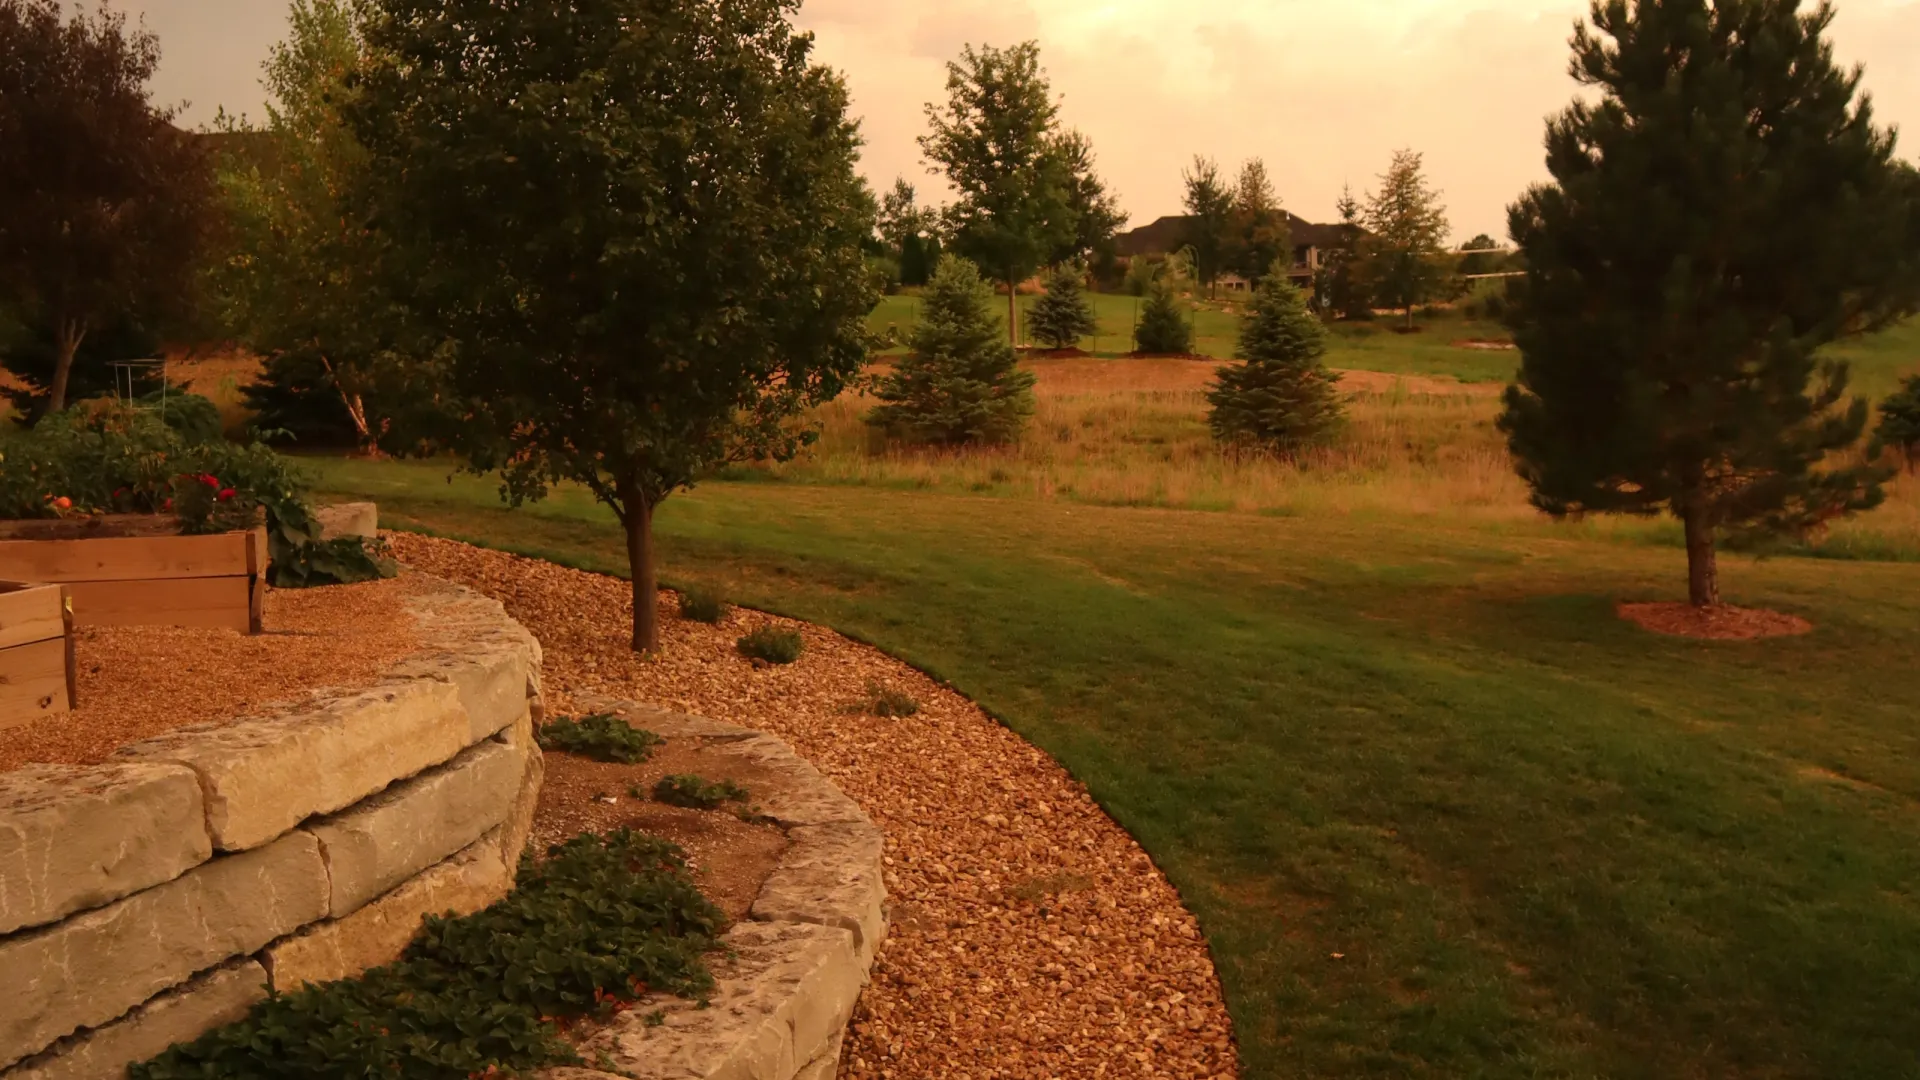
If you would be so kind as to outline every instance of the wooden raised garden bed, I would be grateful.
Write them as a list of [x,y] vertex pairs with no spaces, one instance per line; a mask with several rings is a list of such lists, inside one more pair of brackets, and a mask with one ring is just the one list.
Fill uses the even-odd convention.
[[73,620],[66,589],[58,585],[35,585],[0,580],[0,730],[71,711],[75,706],[76,677],[72,631]]
[[256,635],[261,629],[268,551],[266,529],[188,536],[169,531],[177,526],[168,518],[107,517],[83,521],[24,521],[0,523],[0,578],[67,585],[75,623],[81,626],[149,625],[224,628]]

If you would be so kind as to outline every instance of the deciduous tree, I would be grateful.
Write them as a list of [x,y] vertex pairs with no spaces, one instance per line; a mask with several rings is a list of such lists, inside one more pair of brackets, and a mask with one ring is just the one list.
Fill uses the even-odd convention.
[[1223,181],[1217,164],[1209,158],[1196,154],[1191,168],[1183,171],[1184,194],[1183,204],[1187,214],[1185,243],[1194,253],[1195,272],[1200,285],[1211,293],[1230,251],[1232,241],[1234,194]]
[[1371,318],[1373,286],[1366,230],[1362,223],[1360,204],[1348,186],[1337,204],[1340,217],[1336,242],[1324,253],[1314,281],[1316,306],[1327,316],[1345,319]]
[[909,341],[909,351],[873,390],[880,403],[868,416],[868,422],[895,437],[917,442],[950,444],[1010,442],[1017,437],[1033,411],[1034,374],[1020,368],[1012,345],[1002,340],[991,309],[992,291],[982,282],[978,269],[965,259],[950,254],[942,259],[924,295],[922,313]]
[[1238,354],[1241,362],[1220,367],[1208,395],[1210,405],[1209,424],[1215,438],[1223,444],[1289,455],[1322,441],[1338,426],[1343,414],[1335,375],[1324,366],[1325,328],[1308,309],[1304,295],[1288,282],[1283,265],[1262,276],[1250,311],[1240,330]]
[[876,300],[865,280],[862,246],[875,229],[876,202],[854,170],[860,142],[841,77],[812,60],[812,40],[791,26],[796,0],[598,0],[591,4],[501,4],[494,0],[373,0],[365,32],[373,59],[346,114],[372,160],[378,222],[420,286],[415,301],[452,347],[452,378],[475,412],[464,430],[474,467],[501,470],[513,501],[542,498],[556,482],[579,483],[612,509],[624,527],[632,573],[635,650],[658,645],[652,518],[661,501],[725,462],[789,457],[814,434],[798,420],[803,411],[838,394],[866,360],[865,318]]
[[1445,242],[1449,227],[1437,192],[1433,191],[1424,176],[1421,154],[1408,150],[1397,151],[1380,187],[1368,200],[1364,219],[1369,235],[1365,240],[1377,305],[1405,311],[1407,328],[1413,327],[1413,309],[1439,293],[1447,277]]
[[205,146],[192,135],[173,126],[173,110],[154,106],[147,86],[159,62],[159,41],[144,29],[128,29],[124,16],[105,8],[64,14],[59,0],[0,0],[0,285],[24,305],[27,323],[50,327],[56,361],[46,387],[48,412],[65,408],[74,359],[89,333],[109,320],[132,318],[150,324],[180,315],[195,298],[195,264],[213,225],[211,171]]
[[1866,465],[1822,466],[1830,453],[1856,444],[1869,417],[1865,401],[1847,401],[1847,368],[1820,359],[1819,349],[1841,335],[1877,327],[1914,307],[1917,214],[1911,171],[1895,164],[1893,134],[1875,125],[1856,70],[1836,67],[1826,36],[1832,9],[1786,0],[1603,0],[1572,37],[1574,78],[1594,90],[1548,122],[1548,183],[1533,188],[1510,209],[1510,230],[1527,262],[1509,317],[1523,361],[1501,422],[1535,505],[1555,516],[1578,512],[1671,513],[1684,524],[1692,603],[1718,604],[1717,544],[1728,532],[1800,532],[1881,501],[1883,472]]
[[1225,262],[1227,267],[1250,282],[1257,282],[1276,267],[1284,277],[1292,267],[1293,245],[1288,217],[1274,191],[1263,160],[1256,157],[1243,163],[1234,189],[1229,247]]
[[1007,48],[966,46],[960,59],[947,65],[947,102],[925,106],[931,131],[918,139],[924,155],[941,169],[958,195],[946,214],[950,246],[1008,289],[1008,342],[1019,343],[1017,290],[1051,255],[1073,245],[1079,227],[1073,205],[1073,182],[1058,129],[1058,107],[1040,63],[1037,43],[1031,41]]
[[1057,148],[1067,179],[1067,204],[1075,222],[1071,242],[1054,250],[1050,262],[1056,264],[1088,260],[1098,262],[1113,258],[1116,233],[1128,220],[1118,201],[1095,172],[1095,160],[1090,139],[1079,131],[1068,131],[1058,138]]

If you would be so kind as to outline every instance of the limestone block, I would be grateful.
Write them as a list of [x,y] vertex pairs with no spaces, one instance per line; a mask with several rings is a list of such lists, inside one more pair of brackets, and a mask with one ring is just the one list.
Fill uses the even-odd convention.
[[308,829],[321,845],[331,879],[331,910],[337,919],[467,846],[504,821],[521,790],[526,756],[501,742],[488,741],[466,751],[453,760],[394,787]]
[[510,871],[516,868],[529,843],[544,778],[544,754],[533,741],[530,716],[523,729],[517,726],[509,731],[515,735],[506,744],[524,753],[525,762],[520,789],[506,820],[501,824],[499,841],[501,856]]
[[529,652],[524,646],[508,644],[471,648],[460,651],[417,656],[404,661],[389,672],[389,677],[433,680],[455,687],[468,720],[467,740],[470,745],[494,735],[530,713],[527,695]]
[[795,1075],[794,1080],[837,1080],[844,1041],[845,1028],[835,1034],[827,1048],[812,1062],[802,1067]]
[[199,776],[206,799],[206,818],[215,848],[225,851],[245,850],[266,843],[311,816],[348,808],[393,783],[451,759],[471,743],[469,725],[456,688],[451,684],[424,680],[386,685],[335,699],[317,708],[276,717],[247,720],[217,729],[184,729],[120,750],[119,761],[175,762],[192,768]]
[[[855,958],[851,934],[844,930],[807,924],[743,923],[726,933],[724,940],[736,956],[715,963],[717,983],[709,1008],[675,998],[651,998],[623,1014],[583,1045],[585,1060],[638,1080],[785,1080],[825,1054],[850,1017],[866,974]],[[649,1026],[645,1017],[658,1009],[665,1022]]]
[[199,784],[192,770],[172,765],[122,764],[91,767],[36,765],[0,775],[0,935],[51,922],[173,879],[211,856]]
[[321,530],[321,539],[330,540],[349,537],[372,538],[378,535],[378,515],[377,504],[370,502],[349,502],[316,507],[313,515]]
[[854,935],[856,952],[863,970],[870,965],[872,954],[886,930],[885,893],[882,870],[883,835],[878,828],[866,822],[845,823],[800,827],[788,831],[790,846],[758,895],[749,911],[750,918],[766,921],[804,922],[844,928]]
[[307,983],[323,983],[352,976],[397,960],[429,915],[468,914],[483,909],[506,895],[512,887],[512,868],[501,859],[497,829],[443,863],[433,867],[345,917],[321,922],[268,947],[264,954],[273,986],[277,992],[290,993]]
[[775,736],[761,734],[737,741],[732,750],[744,759],[760,767],[769,778],[756,782],[753,787],[754,801],[758,810],[785,828],[869,820],[857,804]]
[[298,831],[266,847],[208,862],[171,881],[51,926],[0,940],[0,971],[5,973],[6,994],[0,994],[0,1066],[9,1065],[84,1027],[100,1026],[201,971],[250,952],[328,914],[327,873],[314,837]]
[[59,1042],[49,1050],[0,1075],[0,1080],[97,1080],[124,1077],[127,1066],[150,1059],[178,1043],[190,1042],[210,1030],[242,1019],[251,1007],[267,996],[267,975],[259,963],[248,959],[217,968],[151,1000],[117,1020]]

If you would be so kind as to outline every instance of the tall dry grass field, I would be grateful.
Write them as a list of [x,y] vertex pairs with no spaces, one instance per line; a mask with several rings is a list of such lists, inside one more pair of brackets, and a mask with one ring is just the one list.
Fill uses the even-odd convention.
[[[1334,443],[1293,460],[1223,454],[1207,431],[1205,395],[1215,364],[1183,360],[1028,360],[1038,377],[1036,416],[1019,442],[1005,447],[934,449],[889,443],[872,432],[861,419],[874,402],[863,394],[850,394],[821,409],[822,440],[801,460],[752,470],[773,477],[811,482],[935,489],[1116,505],[1295,515],[1427,516],[1488,526],[1666,541],[1678,535],[1664,519],[1612,519],[1551,523],[1529,505],[1496,425],[1500,385],[1349,370],[1341,375],[1349,396],[1349,423]],[[1920,482],[1906,475],[1894,484],[1886,507],[1835,527],[1818,545],[1828,554],[1920,558]]]

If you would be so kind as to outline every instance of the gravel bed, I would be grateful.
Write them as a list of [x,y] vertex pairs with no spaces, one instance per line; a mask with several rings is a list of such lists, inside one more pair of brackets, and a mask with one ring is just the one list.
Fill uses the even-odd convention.
[[264,633],[255,637],[224,629],[161,627],[86,627],[75,632],[78,710],[0,730],[0,772],[31,763],[81,765],[101,763],[119,747],[184,726],[235,720],[324,689],[348,689],[374,684],[385,670],[418,648],[414,622],[401,601],[425,583],[403,578],[302,590],[270,590],[264,600]]
[[[630,589],[625,581],[432,538],[394,534],[395,553],[406,563],[496,597],[543,642],[550,716],[569,712],[572,693],[606,693],[769,731],[783,738],[858,801],[884,831],[892,927],[853,1022],[840,1075],[881,1080],[929,1078],[1237,1077],[1230,1025],[1207,946],[1179,897],[1143,851],[1060,766],[952,690],[877,651],[817,627],[737,609],[719,627],[678,620],[674,600],[663,594],[663,647],[658,658],[640,658],[629,650]],[[787,667],[755,667],[733,648],[738,636],[767,624],[797,629],[808,643],[802,659]],[[910,694],[922,707],[911,719],[868,716],[857,707],[875,681]]]

